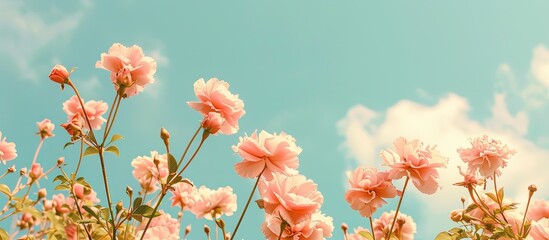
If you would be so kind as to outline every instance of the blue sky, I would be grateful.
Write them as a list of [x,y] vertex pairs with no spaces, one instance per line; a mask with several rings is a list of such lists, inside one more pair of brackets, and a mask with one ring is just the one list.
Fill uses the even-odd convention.
[[[91,1],[41,2],[0,0],[0,92],[0,131],[11,141],[16,142],[19,156],[14,162],[18,167],[30,163],[39,138],[34,135],[36,122],[48,117],[57,124],[56,137],[47,141],[39,160],[45,166],[53,165],[58,156],[65,156],[70,167],[75,165],[76,148],[63,151],[62,147],[69,137],[57,126],[66,120],[61,104],[72,95],[70,91],[61,92],[47,77],[52,66],[58,63],[78,68],[72,77],[87,100],[104,100],[110,104],[114,94],[107,72],[93,66],[114,42],[139,45],[158,62],[157,81],[142,93],[123,102],[114,130],[127,138],[119,143],[121,156],[108,158],[108,171],[115,201],[125,199],[124,189],[127,184],[138,188],[131,176],[130,161],[134,158],[163,148],[157,132],[164,126],[172,133],[174,145],[180,153],[201,117],[185,104],[195,99],[192,86],[196,79],[215,77],[226,80],[245,102],[247,114],[240,121],[241,130],[237,135],[211,137],[186,175],[197,184],[215,188],[231,184],[238,195],[239,210],[235,216],[226,219],[229,230],[233,227],[254,182],[237,176],[232,166],[241,159],[230,150],[240,135],[263,129],[270,132],[286,132],[294,136],[302,148],[300,172],[317,182],[326,199],[322,211],[333,217],[336,228],[333,239],[341,239],[340,223],[347,222],[351,228],[368,225],[344,200],[345,172],[359,165],[380,166],[379,150],[387,147],[399,136],[422,139],[429,144],[437,144],[443,153],[450,157],[450,167],[440,175],[444,188],[433,196],[422,196],[413,187],[405,199],[403,212],[412,216],[418,224],[416,239],[432,239],[437,232],[454,226],[448,218],[449,211],[460,206],[459,197],[466,192],[450,184],[458,180],[456,148],[467,146],[467,138],[487,134],[500,138],[519,151],[506,169],[502,180],[513,198],[523,202],[528,184],[535,183],[540,187],[536,197],[548,199],[549,190],[543,188],[549,181],[540,169],[548,168],[549,130],[545,125],[549,114],[549,52],[544,45],[549,45],[549,32],[544,27],[549,18],[546,12],[548,3],[507,3],[488,1],[471,3],[436,1],[419,1],[396,4],[359,1],[230,1],[95,2]],[[259,227],[263,217],[261,211],[252,206],[238,235],[245,239],[262,239]],[[98,160],[86,159],[84,176],[94,184],[99,195],[103,196]],[[183,220],[195,227],[190,239],[200,239],[199,230],[205,222],[187,214]],[[397,203],[392,200],[386,209],[394,209]]]

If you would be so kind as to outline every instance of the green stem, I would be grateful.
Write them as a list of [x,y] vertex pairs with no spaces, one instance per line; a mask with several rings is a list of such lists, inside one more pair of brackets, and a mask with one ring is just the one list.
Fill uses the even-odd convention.
[[396,222],[397,218],[401,205],[406,188],[409,181],[409,176],[407,176],[405,181],[401,196],[398,203],[395,215],[392,222],[390,229],[389,234],[387,237],[387,239],[390,239],[394,226]]
[[200,124],[198,128],[188,143],[184,151],[184,152],[178,162],[178,168],[179,168],[190,147],[194,141],[196,137],[202,128],[202,127]]
[[373,221],[371,216],[370,215],[369,220],[371,229],[371,233],[372,233],[373,240],[376,240],[374,232]]
[[80,168],[83,157],[83,149],[84,143],[85,142],[81,141],[80,151],[79,158],[75,172],[74,176],[75,175],[76,177],[78,173]]
[[186,169],[194,159],[201,148],[204,142],[207,138],[210,135],[208,134],[203,134],[202,138],[197,148],[189,160],[184,167],[180,170],[176,176],[180,176]]
[[[68,79],[68,83],[67,83],[74,91],[78,99],[82,109],[83,114],[87,124],[89,130],[91,135],[95,136],[92,127],[91,129],[91,124],[87,114],[85,106],[81,97],[77,89],[70,79]],[[96,146],[97,146],[97,142],[91,142]]]
[[149,227],[151,222],[152,222],[152,219],[156,213],[163,199],[167,192],[163,189],[159,200],[156,205],[145,227],[141,236],[140,240],[143,240],[146,233]]
[[121,99],[123,98],[119,97],[114,110],[114,113],[111,120],[109,125],[106,125],[106,130],[104,134],[103,141],[101,145],[103,146],[107,139],[109,134],[112,129],[112,127],[114,124],[121,101]]
[[523,235],[524,225],[525,227],[525,221],[528,211],[530,203],[532,196],[532,194],[529,194],[529,198],[528,199],[527,204],[523,218],[520,230],[519,229],[519,234],[522,235]]
[[107,130],[109,125],[111,121],[111,117],[114,109],[115,108],[115,104],[120,94],[116,93],[112,103],[111,106],[107,119],[105,126],[104,132],[104,136],[108,135],[107,134]]
[[40,142],[35,152],[32,163],[31,165],[35,163],[36,163],[37,158],[40,151],[42,145],[43,145],[44,140],[45,139],[41,138]]
[[261,172],[257,177],[257,179],[251,192],[249,196],[243,211],[239,219],[230,239],[231,240],[233,240],[236,235],[237,230],[238,230],[240,225],[247,210],[253,196],[254,192],[255,192],[262,175],[266,169],[266,164]]
[[494,190],[498,205],[501,211],[500,214],[501,214],[503,218],[506,223],[509,223],[504,214],[504,212],[502,206],[502,199],[499,198],[498,190],[496,180],[496,175],[494,172],[493,178],[494,186]]
[[110,214],[111,216],[113,231],[113,235],[112,240],[116,240],[116,227],[114,221],[115,221],[114,214],[112,209],[112,205],[109,188],[106,171],[105,162],[103,154],[104,154],[104,150],[103,147],[100,147],[99,152],[100,161],[101,165],[102,175],[104,183],[105,190],[107,198],[109,209]]

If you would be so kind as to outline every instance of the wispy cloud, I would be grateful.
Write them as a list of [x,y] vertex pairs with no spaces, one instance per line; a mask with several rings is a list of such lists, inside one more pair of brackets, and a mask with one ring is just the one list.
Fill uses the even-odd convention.
[[[496,95],[491,118],[484,121],[475,120],[469,116],[470,106],[469,102],[464,98],[455,94],[450,94],[439,99],[435,105],[431,106],[422,105],[412,101],[404,100],[398,102],[383,112],[376,112],[365,106],[359,105],[350,109],[347,114],[338,124],[339,133],[345,138],[343,146],[347,155],[356,160],[359,165],[380,166],[381,162],[379,151],[384,148],[392,147],[392,141],[398,137],[403,136],[407,138],[418,138],[427,144],[438,145],[438,149],[450,159],[448,168],[440,171],[441,181],[443,189],[430,196],[425,196],[417,191],[411,190],[411,194],[420,199],[428,214],[420,219],[422,223],[422,231],[429,232],[440,231],[440,219],[446,219],[451,210],[458,207],[460,197],[466,193],[452,184],[461,180],[457,167],[463,164],[456,151],[457,148],[470,146],[467,139],[485,134],[501,140],[519,151],[503,171],[501,183],[506,189],[506,194],[522,202],[526,199],[527,188],[529,184],[547,185],[546,170],[543,166],[549,155],[549,151],[540,147],[525,137],[528,130],[528,117],[522,112],[511,114],[508,109],[505,100],[505,95]],[[549,190],[545,189],[536,193],[538,198],[549,197]]]
[[[15,65],[18,71],[18,75],[25,79],[36,80],[38,76],[34,66],[37,54],[43,49],[54,42],[69,35],[80,23],[84,15],[85,10],[68,11],[57,15],[62,17],[51,19],[46,19],[42,13],[36,12],[29,10],[25,3],[21,1],[0,0],[0,4],[2,7],[2,14],[0,14],[0,32],[2,32],[2,37],[0,40],[0,51],[6,54]],[[86,10],[93,5],[84,1],[82,4]]]

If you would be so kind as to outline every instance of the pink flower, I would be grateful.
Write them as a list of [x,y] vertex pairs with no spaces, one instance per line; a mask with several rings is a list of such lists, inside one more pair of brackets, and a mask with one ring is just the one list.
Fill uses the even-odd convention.
[[292,136],[282,132],[279,134],[272,134],[262,131],[258,135],[256,130],[252,135],[248,136],[240,137],[238,145],[233,146],[233,150],[239,154],[244,160],[236,164],[235,169],[240,176],[248,178],[254,178],[258,176],[266,166],[263,176],[269,181],[273,172],[282,173],[286,175],[294,175],[298,174],[297,169],[299,165],[298,155],[301,153],[302,149],[296,145],[296,140]]
[[311,215],[319,210],[323,202],[323,196],[317,189],[317,185],[311,180],[306,179],[303,175],[286,176],[286,175],[274,172],[271,180],[261,179],[258,186],[260,195],[264,202],[264,206],[265,212],[274,216],[282,216],[283,219],[293,225],[305,220],[311,217]]
[[84,126],[84,120],[80,113],[76,113],[69,122],[61,124],[60,126],[64,128],[71,137],[74,141],[74,139],[78,139],[83,135],[82,130]]
[[[150,240],[176,240],[180,239],[179,233],[180,231],[180,225],[177,219],[172,218],[170,214],[164,213],[161,209],[161,215],[152,219],[143,239]],[[150,219],[145,219],[136,229],[136,239],[140,239],[143,233],[145,227],[149,220]]]
[[537,221],[543,218],[549,218],[549,201],[541,200],[534,200],[530,205],[527,215],[528,218],[532,220]]
[[237,195],[233,193],[233,190],[230,186],[219,188],[215,190],[210,189],[202,185],[197,191],[197,193],[194,198],[194,203],[191,209],[191,212],[196,215],[197,218],[201,218],[203,217],[212,221],[212,217],[216,219],[221,217],[224,213],[227,216],[231,216],[235,212],[237,208]]
[[459,186],[469,187],[473,187],[477,185],[483,185],[486,181],[487,180],[483,177],[479,177],[477,171],[471,172],[463,172],[460,166],[458,166],[459,171],[462,176],[464,177],[464,181],[462,182],[455,183],[454,185]]
[[359,167],[352,172],[346,172],[349,180],[350,187],[345,194],[346,201],[350,204],[351,208],[360,212],[361,216],[366,217],[371,217],[372,215],[378,208],[387,203],[383,198],[393,198],[397,196],[397,190],[388,177],[389,174],[385,172],[379,172],[374,168]]
[[57,64],[52,69],[49,76],[50,80],[60,84],[64,84],[69,78],[69,76],[72,72],[71,70],[70,74],[65,67],[61,65]]
[[33,163],[31,169],[29,173],[29,177],[33,180],[35,180],[41,177],[43,173],[43,169],[39,163]]
[[202,124],[201,122],[202,127],[206,130],[211,134],[216,134],[221,128],[223,124],[224,120],[219,112],[210,112],[203,120]]
[[532,221],[531,229],[529,233],[529,237],[530,237],[534,240],[549,240],[549,218],[544,218],[537,221]]
[[[332,236],[333,228],[333,221],[331,217],[328,217],[321,213],[317,212],[307,219],[295,225],[287,225],[283,232],[280,239],[285,240],[318,240],[325,239]],[[267,213],[265,222],[262,224],[261,229],[267,240],[276,240],[280,231],[282,221],[279,217],[268,214]]]
[[[90,100],[84,104],[85,111],[87,115],[91,125],[92,129],[96,130],[101,129],[102,122],[103,124],[107,120],[101,116],[108,110],[108,105],[102,101],[98,101]],[[63,103],[63,109],[68,116],[68,121],[73,121],[74,116],[80,114],[85,129],[89,129],[85,120],[84,114],[78,97],[75,95],[68,100]],[[85,101],[82,99],[83,103]]]
[[17,157],[16,144],[12,142],[8,142],[6,141],[6,137],[2,138],[2,133],[0,130],[0,159],[5,165],[7,161],[9,161],[14,159]]
[[69,198],[67,198],[62,194],[52,195],[52,200],[57,213],[60,214],[69,213],[74,206],[74,203],[73,199]]
[[354,233],[352,234],[348,234],[347,237],[348,240],[365,240],[367,239],[359,234],[363,232],[369,233],[371,234],[369,230],[361,227],[357,227],[359,228],[354,229]]
[[119,43],[114,43],[109,50],[108,53],[101,53],[101,60],[96,63],[96,68],[101,68],[111,72],[110,78],[114,85],[114,88],[118,91],[120,87],[124,87],[124,94],[128,97],[143,91],[146,85],[154,82],[154,75],[156,71],[157,65],[155,60],[144,55],[141,47],[134,45],[128,48]]
[[44,119],[43,121],[39,122],[37,122],[37,124],[39,131],[37,134],[39,134],[43,140],[44,139],[49,137],[53,137],[55,135],[51,132],[54,130],[55,126],[49,119]]
[[169,199],[173,202],[171,206],[175,206],[177,205],[183,209],[184,210],[190,210],[192,207],[194,201],[193,196],[197,193],[197,189],[193,186],[185,182],[180,182],[172,186],[173,190],[169,191],[172,193],[172,197]]
[[442,156],[436,149],[436,147],[424,146],[418,139],[410,141],[402,137],[395,140],[394,142],[395,150],[390,149],[382,151],[381,155],[386,165],[390,167],[389,178],[394,179],[399,179],[405,176],[410,177],[418,190],[426,194],[433,194],[440,187],[438,182],[439,176],[436,168],[446,167],[448,159]]
[[496,174],[497,176],[501,175],[500,169],[506,166],[509,158],[517,152],[498,140],[492,139],[485,135],[484,136],[475,138],[469,140],[471,144],[471,148],[462,148],[458,149],[459,156],[464,162],[468,164],[468,171],[473,172],[479,170],[480,174],[485,177],[491,179]]
[[238,124],[238,120],[245,114],[243,101],[237,95],[233,94],[229,91],[229,84],[222,80],[218,80],[217,78],[211,78],[206,82],[202,79],[197,80],[194,84],[194,90],[199,102],[186,102],[190,107],[198,111],[207,119],[213,117],[208,114],[214,112],[220,114],[221,119],[212,119],[202,122],[202,126],[206,129],[212,126],[205,126],[204,123],[214,122],[218,125],[218,121],[222,121],[219,131],[223,134],[229,135],[237,132],[239,128]]
[[[416,224],[411,217],[403,213],[399,212],[396,223],[393,228],[392,236],[396,236],[400,240],[414,240],[414,233],[416,233]],[[388,235],[395,215],[395,211],[391,211],[390,213],[385,212],[381,215],[379,219],[374,219],[373,224],[374,232],[376,239],[385,239]]]
[[[159,154],[155,151],[151,151],[151,157],[145,156],[140,156],[132,160],[131,165],[134,169],[132,172],[134,176],[139,182],[142,188],[149,193],[156,191],[158,189],[159,181],[166,181],[169,173],[167,158],[167,154]],[[158,160],[158,166],[154,164],[154,159]]]

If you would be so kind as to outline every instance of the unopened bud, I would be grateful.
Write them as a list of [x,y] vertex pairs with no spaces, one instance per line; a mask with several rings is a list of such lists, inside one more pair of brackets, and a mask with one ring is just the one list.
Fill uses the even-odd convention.
[[25,167],[23,168],[21,168],[20,173],[20,175],[25,175],[27,172],[27,168]]
[[208,237],[210,233],[210,228],[206,225],[204,225],[204,232],[205,232]]
[[7,169],[7,171],[10,173],[12,173],[16,171],[16,169],[15,165],[12,166]]
[[59,166],[63,164],[65,160],[65,158],[63,157],[59,157],[57,160],[57,165]]
[[219,228],[220,227],[222,229],[226,228],[225,227],[225,222],[221,219],[216,219],[215,221]]
[[156,157],[158,156],[154,156],[154,158],[153,163],[156,164],[154,165],[158,167],[160,162],[160,160]]
[[463,196],[462,195],[461,200],[462,204],[464,204],[466,200],[467,199]]
[[463,214],[463,210],[459,209],[458,209],[451,211],[450,215],[450,219],[455,222],[458,222],[462,220]]
[[224,240],[225,239],[226,240],[230,240],[231,236],[230,233],[226,233],[225,236]]
[[348,229],[348,225],[346,223],[342,223],[341,226],[342,231],[345,233],[346,233]]
[[191,231],[191,226],[190,223],[187,227],[186,225],[184,236],[186,237]]
[[161,130],[160,135],[161,139],[165,142],[166,145],[169,145],[170,134],[166,129],[162,127]]
[[126,192],[128,196],[132,196],[133,190],[130,186],[127,186],[126,188]]
[[119,201],[116,206],[117,213],[118,212],[119,212],[123,209],[123,205],[122,201]]
[[406,222],[406,221],[403,217],[399,217],[397,220],[397,224],[400,226],[404,225]]
[[42,199],[42,198],[46,197],[47,193],[46,189],[45,188],[41,188],[41,190],[40,188],[37,194],[38,195],[38,199]]

